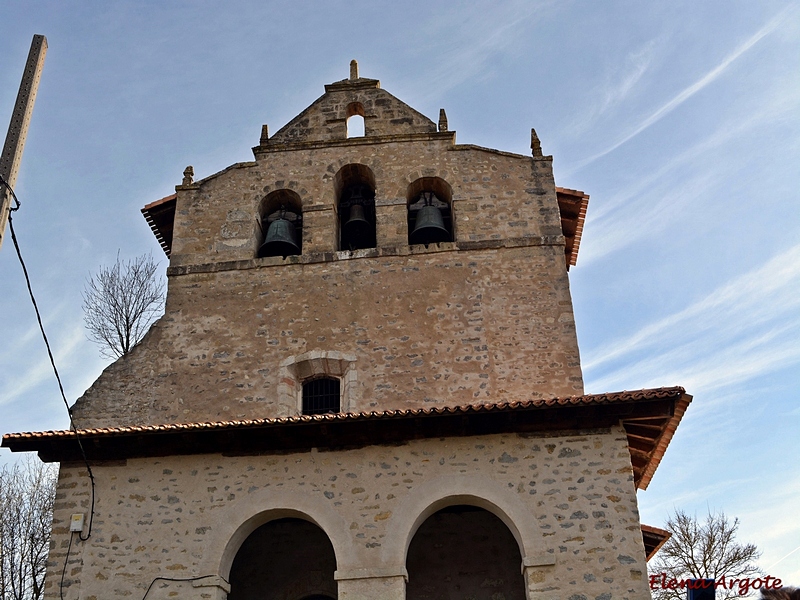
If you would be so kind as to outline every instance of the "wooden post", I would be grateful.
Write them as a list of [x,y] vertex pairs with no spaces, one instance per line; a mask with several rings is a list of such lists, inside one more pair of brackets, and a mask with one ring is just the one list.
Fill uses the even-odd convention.
[[[22,155],[47,49],[47,39],[42,35],[34,35],[13,112],[2,153],[0,157],[0,176],[13,188],[16,182]],[[3,185],[0,189],[0,248],[3,242],[12,198],[11,193]]]

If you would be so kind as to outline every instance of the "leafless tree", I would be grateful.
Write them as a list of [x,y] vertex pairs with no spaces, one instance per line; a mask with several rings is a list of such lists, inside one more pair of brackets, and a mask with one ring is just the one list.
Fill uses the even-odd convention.
[[5,600],[36,600],[43,597],[44,579],[48,554],[56,480],[56,469],[32,458],[12,466],[4,465],[0,472],[0,599]]
[[128,353],[142,339],[152,323],[163,309],[165,287],[157,272],[158,266],[150,254],[139,256],[127,262],[121,262],[118,255],[115,265],[108,267],[101,267],[98,273],[87,281],[83,294],[84,319],[90,340],[98,344],[102,355],[109,358],[118,358]]
[[[706,579],[713,578],[719,581],[724,575],[727,581],[757,576],[760,572],[755,562],[761,554],[754,544],[739,544],[735,539],[739,523],[737,518],[731,522],[723,513],[707,515],[704,523],[678,509],[667,521],[665,528],[673,534],[647,566],[651,576],[665,574],[667,580]],[[658,585],[651,591],[654,600],[686,600],[686,588],[666,589]],[[716,600],[740,598],[738,585],[729,590],[721,587],[716,588]]]

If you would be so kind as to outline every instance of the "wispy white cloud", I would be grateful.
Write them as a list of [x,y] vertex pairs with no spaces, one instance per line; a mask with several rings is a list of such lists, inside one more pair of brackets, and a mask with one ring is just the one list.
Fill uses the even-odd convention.
[[580,135],[587,130],[595,120],[623,103],[634,90],[641,79],[650,68],[656,57],[656,50],[664,40],[659,39],[653,39],[634,51],[630,52],[620,64],[614,63],[607,68],[612,69],[606,73],[602,82],[586,93],[586,97],[592,102],[574,115],[574,121],[566,127],[565,134],[574,137]]
[[714,333],[693,343],[682,344],[673,350],[626,366],[590,382],[591,386],[599,391],[627,387],[657,387],[663,385],[681,384],[693,394],[707,393],[728,386],[732,386],[800,362],[800,346],[796,341],[800,333],[800,324],[794,323],[787,327],[743,339],[718,348],[719,340]]
[[739,146],[745,147],[754,131],[779,124],[794,117],[800,107],[800,84],[780,95],[765,93],[758,110],[742,118],[730,118],[714,132],[687,148],[665,159],[658,168],[649,173],[645,173],[613,195],[591,204],[585,228],[593,234],[585,238],[582,245],[580,263],[583,267],[635,243],[669,226],[682,212],[689,203],[708,198],[710,189],[720,187],[738,165],[734,162],[716,159],[725,147]]
[[[517,0],[510,2],[462,6],[455,19],[451,16],[444,21],[432,20],[421,25],[413,42],[426,57],[437,56],[430,74],[423,78],[415,77],[415,81],[437,82],[433,89],[428,83],[414,92],[417,98],[428,100],[469,80],[483,77],[492,70],[492,65],[499,53],[505,53],[521,43],[520,31],[523,26],[530,27],[531,21],[548,10],[555,3],[550,0],[542,2],[530,2],[523,0]],[[448,35],[442,35],[445,28]]]
[[652,186],[626,205],[623,213],[616,213],[611,217],[605,219],[597,218],[587,222],[586,229],[591,232],[581,249],[580,266],[584,267],[628,246],[635,244],[668,226],[688,205],[701,201],[718,185],[723,176],[721,172],[709,170],[684,178],[679,182],[668,182],[659,186]]
[[[43,383],[49,379],[53,379],[53,387],[57,390],[52,367],[43,344],[41,350],[37,354],[40,358],[33,363],[29,363],[27,367],[8,381],[0,391],[0,404],[5,404],[13,402]],[[63,380],[64,368],[74,356],[75,351],[86,342],[85,332],[80,325],[75,325],[62,335],[58,346],[54,351],[54,358],[61,374]]]
[[[760,267],[737,277],[720,286],[705,297],[680,311],[662,318],[621,339],[615,340],[588,352],[583,362],[588,384],[592,389],[605,390],[636,383],[636,387],[667,384],[679,382],[696,392],[718,388],[747,380],[800,362],[800,294],[800,243],[771,259]],[[635,362],[628,359],[636,356],[643,357]]]
[[666,156],[659,168],[637,179],[610,198],[605,198],[589,212],[587,226],[596,226],[595,223],[610,213],[621,208],[627,210],[631,202],[641,197],[659,181],[683,166],[694,162],[713,151],[745,135],[768,122],[780,117],[787,110],[796,109],[798,98],[789,106],[785,98],[777,99],[773,98],[771,102],[762,106],[762,110],[752,114],[746,119],[737,121],[732,125],[728,122],[710,135],[671,156]]
[[738,59],[765,37],[774,31],[786,20],[788,15],[796,10],[796,6],[790,5],[771,18],[767,23],[730,53],[714,68],[661,106],[622,137],[605,149],[575,164],[568,175],[577,170],[612,152],[638,135],[660,120],[717,79]]

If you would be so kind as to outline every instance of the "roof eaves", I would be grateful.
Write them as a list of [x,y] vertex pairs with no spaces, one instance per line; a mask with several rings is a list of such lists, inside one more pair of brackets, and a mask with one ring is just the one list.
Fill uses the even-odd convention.
[[169,257],[171,253],[172,234],[177,194],[172,194],[146,205],[141,210],[142,213],[158,242],[167,256]]
[[639,489],[646,490],[669,445],[686,410],[692,399],[691,395],[685,393],[685,390],[676,403],[673,416],[667,424],[657,443],[655,450],[644,472],[641,480],[638,486]]
[[[476,404],[348,413],[334,413],[311,415],[298,415],[270,418],[208,422],[193,422],[78,429],[77,436],[90,437],[103,437],[133,433],[151,433],[164,432],[278,426],[317,422],[363,421],[367,420],[433,416],[506,411],[554,407],[613,404],[651,399],[662,399],[679,395],[690,398],[681,387],[661,388],[598,394],[484,404]],[[3,446],[12,441],[21,439],[76,438],[76,431],[71,430],[11,433],[3,435]],[[665,450],[668,439],[662,444]],[[672,431],[678,426],[675,422]]]

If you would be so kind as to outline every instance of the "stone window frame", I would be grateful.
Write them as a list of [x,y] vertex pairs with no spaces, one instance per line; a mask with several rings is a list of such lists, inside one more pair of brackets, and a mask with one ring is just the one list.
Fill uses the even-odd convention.
[[[367,133],[366,120],[366,113],[363,104],[359,102],[351,102],[346,108],[346,116],[345,123],[346,139],[355,139],[357,140],[366,137]],[[363,128],[364,133],[360,135],[355,135],[351,133],[351,126],[350,121],[352,117],[359,117]]]
[[280,363],[280,371],[278,389],[279,403],[284,409],[286,416],[297,415],[302,415],[302,393],[303,383],[309,380],[321,377],[336,378],[340,380],[340,413],[352,412],[358,404],[358,378],[355,366],[356,358],[354,354],[332,351],[315,350],[298,355],[289,357]]

